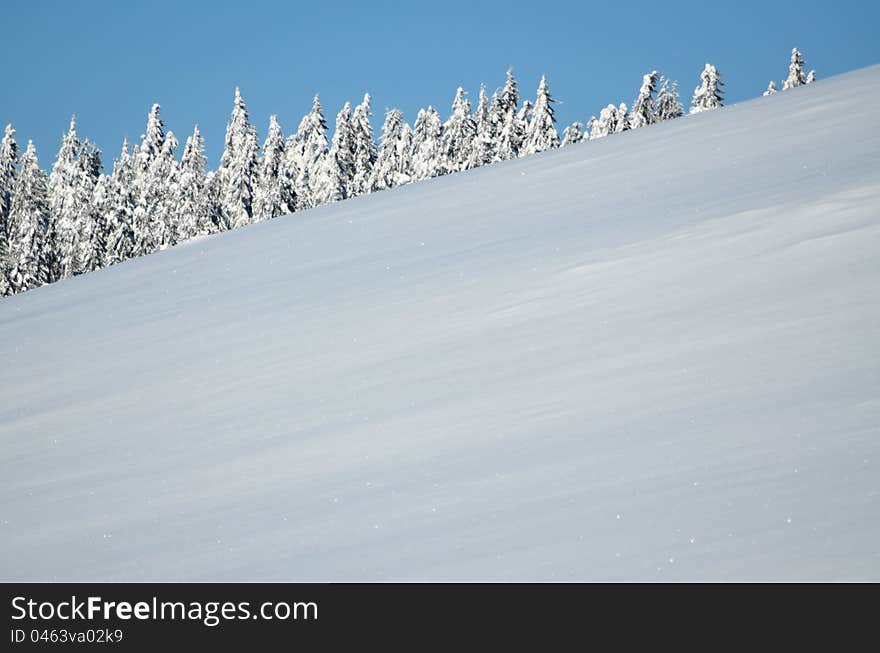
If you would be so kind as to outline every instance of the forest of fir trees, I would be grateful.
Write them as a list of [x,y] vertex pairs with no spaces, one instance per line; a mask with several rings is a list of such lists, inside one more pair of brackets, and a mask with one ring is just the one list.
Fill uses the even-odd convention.
[[[510,69],[503,87],[489,96],[483,84],[474,107],[462,88],[457,89],[446,121],[432,106],[419,111],[411,127],[398,109],[387,110],[377,143],[371,124],[372,108],[369,94],[354,108],[347,102],[336,116],[332,139],[327,141],[328,123],[317,95],[295,133],[285,138],[276,116],[271,115],[265,139],[261,143],[237,88],[218,169],[207,171],[204,139],[197,126],[184,142],[179,158],[180,141],[163,123],[159,104],[152,105],[140,143],[124,142],[109,174],[103,172],[102,153],[88,139],[80,140],[72,118],[49,174],[41,170],[32,141],[20,152],[12,125],[6,126],[0,147],[0,296],[10,295],[167,248],[197,236],[217,233],[302,210],[427,179],[603,137],[682,116],[685,112],[674,83],[655,72],[646,74],[631,109],[625,103],[608,105],[584,124],[575,121],[558,135],[552,97],[546,77],[541,79],[534,102],[520,99],[517,81]],[[723,84],[717,68],[707,63],[692,97],[690,114],[723,106]],[[814,72],[805,73],[803,56],[794,48],[783,91],[815,80]],[[772,81],[764,95],[777,92]]]

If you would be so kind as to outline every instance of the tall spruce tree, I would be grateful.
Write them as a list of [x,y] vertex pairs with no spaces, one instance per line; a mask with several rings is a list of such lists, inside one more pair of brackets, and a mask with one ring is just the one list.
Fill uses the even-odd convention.
[[351,185],[351,195],[355,196],[364,194],[369,192],[373,169],[377,156],[377,151],[370,120],[371,114],[371,98],[367,92],[360,104],[355,108],[352,119],[353,140],[354,144],[353,155],[354,173]]
[[439,115],[433,107],[429,106],[426,110],[420,110],[413,127],[412,144],[412,162],[413,178],[420,180],[435,177],[443,173],[443,168],[441,160],[441,147],[442,123]]
[[452,111],[448,120],[444,123],[441,138],[441,155],[443,159],[443,167],[446,172],[455,172],[465,170],[474,166],[473,151],[473,145],[476,134],[476,124],[471,114],[470,102],[466,99],[464,90],[459,86],[452,104]]
[[720,78],[720,74],[713,65],[706,63],[703,71],[701,74],[701,84],[695,89],[692,101],[690,112],[692,114],[708,110],[712,110],[723,106],[723,83]]
[[254,219],[257,221],[266,220],[295,211],[295,196],[293,180],[287,177],[284,162],[286,158],[286,145],[282,135],[282,131],[276,116],[272,114],[266,139],[263,146],[263,154],[259,164],[259,171],[257,189],[255,197]]
[[643,76],[642,84],[640,88],[639,93],[632,107],[631,118],[630,122],[631,128],[635,129],[650,125],[658,120],[654,96],[659,78],[658,71],[654,71]]
[[19,170],[15,180],[7,222],[9,241],[7,256],[8,265],[7,270],[8,287],[7,292],[14,293],[37,287],[46,282],[47,272],[44,266],[43,249],[49,223],[49,207],[47,181],[47,175],[40,169],[34,145],[29,141],[20,162]]
[[185,241],[196,236],[212,233],[216,226],[212,218],[214,214],[205,166],[204,139],[197,124],[192,133],[186,140],[179,167],[179,178],[175,201],[177,212],[174,237],[177,242]]
[[402,161],[401,132],[404,123],[401,111],[393,108],[387,111],[383,125],[379,151],[374,167],[370,186],[372,191],[389,189],[399,185],[402,181],[400,174],[403,167]]
[[496,129],[493,117],[493,109],[496,100],[490,101],[487,95],[485,84],[481,84],[479,100],[475,113],[476,135],[473,148],[476,165],[483,165],[493,162],[495,155]]
[[51,253],[47,252],[47,264],[49,268],[49,282],[54,282],[69,275],[73,244],[76,210],[76,191],[81,171],[76,157],[81,145],[77,135],[75,116],[70,121],[69,129],[62,138],[62,142],[49,177],[48,185],[51,221],[49,241],[52,249]]
[[788,76],[783,83],[783,90],[794,88],[806,84],[806,77],[804,71],[805,62],[801,53],[797,48],[793,48],[791,52],[789,71]]
[[121,262],[136,255],[135,213],[138,200],[138,191],[136,183],[137,173],[135,167],[135,161],[131,154],[127,139],[124,139],[119,158],[114,163],[108,191],[107,211],[105,215],[107,235],[103,265],[108,266]]
[[317,201],[321,204],[339,201],[351,197],[354,174],[354,161],[355,139],[353,128],[350,103],[346,102],[336,116],[335,129],[330,148],[327,155],[324,159],[316,193]]
[[11,124],[8,124],[5,129],[3,138],[0,142],[0,296],[11,294],[14,290],[9,280],[12,263],[11,256],[9,252],[10,244],[8,222],[13,196],[13,189],[16,177],[16,167],[18,159],[18,146],[14,137],[15,131]]
[[310,208],[318,205],[317,197],[323,165],[323,160],[327,152],[328,144],[326,134],[327,126],[318,95],[314,95],[311,110],[302,118],[297,133],[296,140],[299,153],[299,170],[294,186],[299,208]]
[[251,223],[253,216],[253,207],[258,165],[258,145],[256,131],[249,121],[249,114],[239,88],[236,86],[233,108],[226,132],[223,151],[215,179],[217,199],[219,205],[217,226],[220,231],[236,228]]
[[528,127],[524,147],[524,154],[532,154],[559,147],[559,138],[555,123],[555,113],[552,105],[556,102],[551,96],[546,77],[542,76],[537,92],[536,99],[532,112],[532,117]]

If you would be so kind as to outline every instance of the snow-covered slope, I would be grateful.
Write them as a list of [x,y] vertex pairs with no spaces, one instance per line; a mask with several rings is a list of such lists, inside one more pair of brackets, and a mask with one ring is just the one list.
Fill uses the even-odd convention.
[[742,579],[880,579],[880,113],[880,66],[766,98],[549,153],[310,211],[197,242],[0,302],[0,578],[33,580]]

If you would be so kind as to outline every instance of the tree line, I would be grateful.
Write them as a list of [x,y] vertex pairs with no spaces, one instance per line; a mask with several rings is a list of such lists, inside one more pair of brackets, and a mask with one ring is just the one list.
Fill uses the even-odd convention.
[[[624,103],[608,105],[586,122],[568,125],[559,137],[549,84],[542,76],[534,102],[520,99],[517,80],[509,69],[504,86],[490,95],[482,84],[475,109],[462,88],[458,87],[445,122],[433,106],[419,111],[411,127],[398,109],[387,110],[377,144],[371,124],[371,98],[368,93],[354,109],[347,101],[336,117],[332,140],[327,139],[328,125],[318,95],[294,134],[285,138],[276,116],[271,116],[262,146],[237,87],[218,169],[207,171],[204,139],[197,125],[187,138],[178,159],[179,140],[164,125],[159,104],[152,105],[141,141],[132,146],[125,140],[109,174],[103,173],[102,152],[87,139],[80,141],[73,118],[48,175],[40,167],[32,141],[20,155],[12,125],[7,125],[0,146],[0,296],[10,295],[166,248],[194,237],[216,233],[341,200],[635,129],[685,115],[675,83],[654,72],[646,74],[631,109]],[[706,64],[688,110],[690,114],[723,107],[723,83],[716,67]],[[814,81],[816,73],[805,74],[803,56],[794,48],[784,90]],[[773,81],[765,95],[776,91]]]

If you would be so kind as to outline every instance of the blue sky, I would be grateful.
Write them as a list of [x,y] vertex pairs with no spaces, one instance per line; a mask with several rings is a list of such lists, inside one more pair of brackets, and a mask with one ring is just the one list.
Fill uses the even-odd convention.
[[293,131],[319,91],[330,126],[344,101],[358,102],[364,91],[371,92],[377,127],[386,108],[399,107],[410,122],[421,105],[434,104],[446,115],[458,84],[475,100],[482,80],[491,90],[503,83],[505,70],[513,65],[524,97],[532,97],[542,72],[547,74],[555,97],[560,128],[574,120],[584,121],[609,102],[633,102],[643,74],[655,68],[678,82],[687,101],[706,60],[717,66],[726,82],[729,103],[760,95],[769,80],[785,77],[790,49],[797,45],[820,79],[880,61],[880,8],[875,0],[824,2],[588,2],[390,2],[271,2],[263,0],[198,2],[155,0],[151,2],[4,0],[0,13],[4,25],[0,53],[4,65],[0,85],[0,126],[12,121],[21,143],[34,139],[43,167],[50,167],[70,115],[77,113],[80,136],[91,138],[104,152],[108,169],[125,135],[134,140],[142,133],[150,104],[160,102],[167,127],[183,139],[197,122],[206,136],[210,166],[216,166],[236,84],[240,86],[262,140],[270,113],[276,113],[286,133]]

